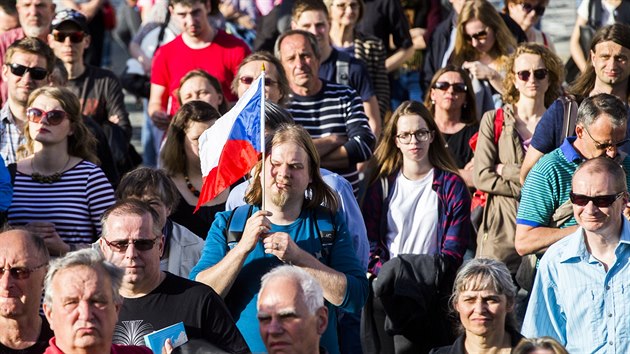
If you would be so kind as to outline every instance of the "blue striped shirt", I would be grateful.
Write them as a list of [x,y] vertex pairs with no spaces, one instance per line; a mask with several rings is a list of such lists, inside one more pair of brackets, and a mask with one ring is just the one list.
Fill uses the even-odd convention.
[[522,332],[526,337],[552,336],[566,347],[569,353],[630,353],[630,223],[622,217],[623,222],[620,241],[615,250],[616,260],[607,272],[602,264],[587,251],[582,228],[551,246],[541,260],[524,321]]

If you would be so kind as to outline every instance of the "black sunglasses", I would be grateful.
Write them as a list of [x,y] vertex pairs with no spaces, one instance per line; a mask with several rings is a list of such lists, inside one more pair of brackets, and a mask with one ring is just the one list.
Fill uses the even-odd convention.
[[28,108],[26,112],[27,119],[32,122],[37,124],[41,123],[42,119],[45,118],[48,124],[54,126],[59,125],[64,119],[67,115],[67,113],[61,110],[52,110],[47,112],[42,110],[38,108]]
[[54,40],[58,42],[65,42],[66,37],[70,37],[70,41],[73,43],[80,43],[85,37],[85,33],[80,31],[76,31],[78,32],[59,32],[53,33]]
[[464,38],[469,42],[472,42],[472,39],[474,39],[478,41],[482,41],[486,39],[488,35],[488,33],[487,29],[486,29],[473,34],[472,35],[464,34]]
[[437,81],[433,86],[433,88],[444,91],[446,91],[451,87],[453,87],[453,91],[459,93],[463,93],[467,91],[467,87],[465,83],[451,83],[443,81]]
[[533,10],[537,16],[543,16],[543,15],[545,12],[546,8],[543,6],[534,6],[528,3],[524,2],[522,5],[523,10],[527,13],[531,12]]
[[609,207],[617,200],[622,197],[626,193],[622,191],[616,194],[611,195],[593,196],[594,197],[574,193],[570,191],[570,199],[573,204],[580,206],[585,206],[592,201],[595,206],[599,208],[604,208]]
[[12,64],[7,64],[9,67],[12,74],[22,77],[26,72],[30,73],[32,79],[37,80],[41,80],[46,77],[48,73],[45,68],[37,67],[28,67],[20,64],[14,63],[10,63]]
[[[543,68],[544,69],[539,69],[533,70],[533,75],[536,80],[542,80],[546,78],[548,74],[548,70]],[[520,80],[524,81],[528,81],[531,75],[532,71],[528,70],[523,70],[525,71],[521,71],[517,72],[517,75]]]
[[[240,82],[246,85],[251,85],[255,78],[250,76],[241,76],[239,79]],[[271,86],[276,84],[277,82],[274,80],[269,78],[265,78],[264,80],[265,86]]]
[[39,269],[48,265],[48,263],[45,263],[38,266],[32,268],[20,267],[0,268],[0,278],[6,273],[4,272],[9,272],[10,276],[14,279],[23,280],[28,279],[35,270]]
[[117,252],[126,252],[127,248],[128,248],[129,244],[133,244],[135,249],[139,251],[146,251],[151,250],[154,246],[156,242],[159,237],[152,239],[137,239],[131,240],[109,241],[104,238],[103,239],[108,246]]

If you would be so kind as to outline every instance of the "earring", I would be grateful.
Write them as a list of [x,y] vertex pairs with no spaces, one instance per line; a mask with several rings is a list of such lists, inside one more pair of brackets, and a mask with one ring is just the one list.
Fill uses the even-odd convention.
[[431,100],[430,103],[431,101],[431,105],[435,105],[435,100]]

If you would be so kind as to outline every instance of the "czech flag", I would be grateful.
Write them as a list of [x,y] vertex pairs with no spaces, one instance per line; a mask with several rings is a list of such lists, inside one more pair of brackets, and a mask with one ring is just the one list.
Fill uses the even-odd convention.
[[264,130],[264,114],[264,71],[252,84],[231,110],[217,120],[215,124],[204,132],[199,139],[199,150],[203,180],[203,185],[195,211],[218,195],[249,172],[258,161],[263,147],[262,142]]

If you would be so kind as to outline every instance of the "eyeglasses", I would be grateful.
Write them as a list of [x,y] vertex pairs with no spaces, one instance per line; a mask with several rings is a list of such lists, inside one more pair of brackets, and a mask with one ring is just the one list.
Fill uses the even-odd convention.
[[38,266],[32,268],[20,267],[0,268],[0,278],[6,273],[4,272],[9,272],[10,276],[14,279],[21,280],[28,279],[33,272],[39,269],[48,265],[48,263],[45,263]]
[[85,37],[86,33],[79,31],[75,32],[57,32],[53,33],[54,40],[58,42],[65,42],[66,37],[70,37],[70,41],[73,43],[78,43],[82,42]]
[[37,80],[42,80],[47,76],[48,72],[45,68],[37,67],[28,67],[20,64],[14,63],[10,63],[12,64],[7,64],[9,67],[12,74],[22,77],[26,72],[29,72],[32,79]]
[[337,8],[342,11],[345,11],[348,6],[351,10],[355,11],[358,10],[359,6],[359,4],[355,2],[351,3],[340,3],[333,5]]
[[517,75],[520,80],[525,81],[529,81],[530,77],[533,71],[533,75],[536,80],[542,80],[546,78],[548,74],[548,70],[543,68],[539,69],[537,69],[532,71],[528,70],[521,71],[517,72]]
[[443,81],[437,81],[433,86],[433,88],[443,91],[447,91],[450,87],[453,87],[453,91],[459,93],[463,93],[467,91],[467,87],[465,83],[451,83]]
[[[243,84],[247,85],[251,85],[255,78],[250,76],[241,76],[239,79],[239,81]],[[265,86],[269,87],[270,86],[274,85],[278,82],[274,80],[269,78],[265,78],[264,80]]]
[[627,138],[615,143],[602,143],[594,139],[586,127],[584,127],[584,129],[587,133],[588,135],[595,144],[596,149],[601,150],[609,150],[613,148],[618,148],[622,146],[627,143],[630,139]]
[[570,199],[573,204],[579,206],[586,206],[589,202],[593,202],[594,205],[599,208],[604,208],[609,207],[617,200],[622,197],[626,193],[622,191],[616,194],[609,195],[595,196],[588,196],[574,193],[570,191]]
[[154,246],[159,237],[159,236],[153,239],[137,239],[131,240],[109,241],[104,238],[102,238],[107,245],[112,249],[117,252],[126,252],[127,248],[128,248],[129,244],[133,244],[135,249],[139,251],[146,251],[151,250]]
[[535,11],[535,14],[538,16],[543,16],[543,15],[545,12],[546,8],[543,6],[534,6],[528,3],[525,2],[521,4],[521,5],[523,9],[526,13],[530,13],[531,11]]
[[26,115],[28,120],[32,122],[37,124],[41,123],[42,119],[45,118],[48,124],[54,126],[61,124],[61,123],[67,115],[67,113],[61,110],[44,111],[38,108],[32,108],[27,108]]
[[465,40],[469,42],[472,42],[472,39],[474,39],[478,41],[484,41],[488,37],[488,33],[487,29],[480,31],[471,35],[465,34],[464,35]]
[[396,135],[400,142],[404,144],[409,144],[411,141],[412,135],[419,142],[424,142],[428,141],[431,137],[433,133],[434,132],[429,130],[423,129],[412,132],[403,132]]

